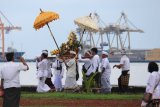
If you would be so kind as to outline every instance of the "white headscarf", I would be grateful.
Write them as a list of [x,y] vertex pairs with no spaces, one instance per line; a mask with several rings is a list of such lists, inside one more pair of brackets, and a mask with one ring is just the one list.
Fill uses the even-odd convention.
[[102,54],[107,55],[108,55],[108,52],[102,51]]
[[48,55],[48,51],[46,50],[42,50],[42,53],[46,55]]

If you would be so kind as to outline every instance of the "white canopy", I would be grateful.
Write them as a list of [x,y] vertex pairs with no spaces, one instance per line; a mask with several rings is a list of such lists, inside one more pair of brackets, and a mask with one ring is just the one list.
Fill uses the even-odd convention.
[[89,16],[84,16],[86,17],[81,17],[74,20],[75,25],[76,24],[81,28],[87,30],[91,32],[98,32],[99,30],[99,28],[96,22]]

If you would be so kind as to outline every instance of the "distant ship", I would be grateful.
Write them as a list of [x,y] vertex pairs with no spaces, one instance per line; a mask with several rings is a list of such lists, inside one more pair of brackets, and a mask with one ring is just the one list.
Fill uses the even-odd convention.
[[[8,21],[10,20],[5,16],[1,10],[0,11],[0,43],[2,44],[0,48],[1,52],[0,53],[0,62],[2,62],[6,61],[5,58],[5,52],[6,54],[5,49],[5,34],[4,36],[5,32],[7,34],[12,30],[21,30],[21,27],[15,26],[10,22],[12,21]],[[7,50],[7,52],[12,52],[10,51],[14,52],[14,56],[16,61],[18,61],[18,58],[22,56],[25,52],[19,52],[15,49],[11,47],[8,47]],[[7,24],[6,23],[7,21],[9,25],[7,26],[6,27]],[[2,20],[3,19],[5,20]]]
[[[151,50],[147,49],[149,50],[145,49],[131,49],[133,50],[129,50],[129,52],[127,51],[126,53],[129,58],[131,62],[148,62],[152,60],[150,60],[151,58],[150,59],[148,55],[147,57],[147,53],[150,53],[148,52],[153,51]],[[111,53],[108,51],[106,52],[110,53],[109,57],[109,61],[112,62],[119,62],[122,56],[120,52],[117,52]],[[157,60],[154,58],[155,61],[159,61]],[[100,53],[101,55],[101,52]],[[152,58],[153,60],[153,57]]]
[[[18,61],[18,57],[19,58],[25,54],[25,52],[20,52],[15,49],[11,47],[8,47],[7,50],[8,51],[4,53],[6,54],[8,52],[14,52],[14,57],[15,61]],[[2,52],[0,52],[0,62],[5,62],[6,60],[6,59],[2,57]]]

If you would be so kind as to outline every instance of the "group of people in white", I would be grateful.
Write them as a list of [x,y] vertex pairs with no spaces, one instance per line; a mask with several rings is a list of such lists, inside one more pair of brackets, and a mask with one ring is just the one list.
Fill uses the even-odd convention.
[[[64,60],[64,59],[59,57],[59,55],[57,55],[56,60],[53,62],[52,62],[47,59],[48,55],[48,51],[47,50],[43,50],[41,56],[42,57],[38,57],[36,62],[37,70],[37,75],[38,81],[37,92],[46,92],[51,91],[54,89],[57,91],[62,91],[63,88],[65,89],[69,88],[76,89],[80,88],[77,84],[77,82],[76,82],[78,78],[77,79],[78,72],[79,62],[83,62],[84,64],[82,68],[84,69],[82,69],[85,73],[86,77],[88,77],[89,78],[93,73],[102,71],[101,72],[101,74],[102,74],[100,78],[101,80],[101,88],[102,88],[104,93],[109,93],[111,92],[111,88],[110,79],[111,69],[108,58],[108,53],[104,51],[102,53],[102,62],[101,62],[100,62],[100,58],[98,54],[97,56],[98,51],[97,48],[91,48],[93,49],[86,51],[83,57],[79,56],[78,60],[77,58],[76,60],[76,52],[72,51],[70,51],[70,58]],[[65,83],[64,87],[62,87],[62,79],[64,74],[64,70],[66,67],[66,76]],[[51,68],[53,69],[53,73],[55,78],[53,82],[53,84],[55,85],[51,85],[47,84],[50,82],[51,84],[52,80],[47,78],[52,78],[52,72]],[[102,64],[100,66],[100,63]],[[47,81],[46,81],[47,79],[49,80]],[[99,69],[100,67],[100,71]]]
[[[66,60],[62,60],[57,55],[56,61],[51,64],[47,59],[47,57],[43,59],[43,54],[49,55],[48,54],[46,50],[42,52],[42,60],[37,63],[37,67],[38,71],[37,74],[39,81],[37,88],[37,92],[46,92],[52,89],[48,86],[50,85],[47,86],[46,78],[51,78],[51,68],[55,69],[54,70],[55,77],[54,84],[56,91],[62,91],[63,87],[62,86],[62,78],[64,74],[64,66],[65,64],[67,70],[66,75],[65,85],[64,88],[77,88],[78,86],[76,82],[77,78],[76,79],[77,71],[77,66],[79,62],[83,62],[85,64],[82,66],[82,70],[85,74],[85,76],[89,78],[91,76],[96,72],[101,72],[100,79],[101,92],[104,93],[110,93],[112,87],[110,83],[111,67],[108,58],[109,54],[105,51],[102,51],[101,58],[102,56],[102,60],[101,61],[99,56],[97,48],[92,48],[92,49],[85,52],[84,56],[79,56],[77,60],[75,59],[76,55],[75,51],[70,51],[70,58]],[[148,80],[146,88],[146,93],[152,94],[151,95],[151,101],[147,102],[145,98],[143,100],[141,106],[144,107],[159,107],[160,97],[160,77],[158,64],[154,62],[150,62],[148,66],[148,72],[151,73]],[[126,92],[128,87],[130,75],[130,61],[126,54],[126,50],[122,50],[121,52],[122,56],[120,60],[120,64],[118,65],[114,65],[113,68],[115,67],[122,70],[120,77],[118,78],[118,82],[119,90],[122,92]],[[45,72],[47,71],[48,73]]]
[[[72,51],[70,51],[70,55],[68,59],[64,59],[61,55],[61,58],[58,54],[57,57],[55,61],[51,63],[52,62],[48,60],[48,52],[47,50],[43,50],[41,56],[42,57],[37,58],[37,64],[36,62],[37,72],[38,84],[37,88],[37,92],[46,92],[51,91],[56,88],[56,91],[62,91],[63,88],[69,88],[75,89],[80,87],[76,83],[78,76],[78,70],[77,72],[78,66],[80,61],[85,63],[82,67],[82,71],[84,72],[86,77],[89,78],[96,72],[101,72],[100,79],[101,92],[104,93],[110,93],[112,87],[110,83],[111,67],[109,63],[108,57],[108,53],[104,51],[102,51],[102,59],[101,61],[99,55],[97,55],[98,51],[97,48],[92,48],[92,49],[85,52],[84,56],[77,59],[76,58],[76,52]],[[20,96],[20,82],[19,75],[21,70],[25,71],[29,70],[29,67],[22,56],[18,60],[22,63],[15,63],[14,60],[14,52],[10,52],[6,54],[6,61],[2,67],[1,65],[0,74],[1,81],[0,90],[0,96],[3,96],[3,107],[17,107],[19,106]],[[150,62],[148,65],[148,71],[150,74],[147,84],[146,89],[146,93],[143,98],[141,106],[144,107],[159,107],[160,105],[160,76],[158,64],[155,62]],[[130,62],[128,57],[127,56],[125,51],[124,50],[121,52],[122,56],[119,65],[114,65],[113,68],[115,67],[119,69],[121,68],[122,72],[118,80],[118,84],[120,91],[125,92],[128,86],[129,80],[130,74],[129,76],[130,70]],[[62,78],[64,74],[64,67],[67,70],[66,75],[65,83],[64,87],[62,87]],[[55,78],[54,82],[51,81],[52,75],[54,71]],[[52,72],[51,68],[55,69]]]
[[[38,84],[37,88],[37,92],[43,92],[54,91],[54,88],[57,91],[62,91],[63,88],[76,88],[78,86],[76,82],[76,62],[75,58],[76,54],[74,51],[70,51],[70,58],[66,60],[65,61],[59,58],[59,55],[56,56],[56,60],[53,62],[49,60],[48,59],[48,52],[47,50],[43,50],[40,58],[39,56],[36,61],[37,71]],[[64,65],[66,65],[67,72],[66,73],[65,87],[62,87],[62,79],[64,75],[64,71],[65,67]],[[55,78],[54,77],[53,85],[52,82],[52,78],[51,80],[52,75],[52,71],[51,68],[53,69],[53,73]],[[47,80],[48,78],[48,82]]]

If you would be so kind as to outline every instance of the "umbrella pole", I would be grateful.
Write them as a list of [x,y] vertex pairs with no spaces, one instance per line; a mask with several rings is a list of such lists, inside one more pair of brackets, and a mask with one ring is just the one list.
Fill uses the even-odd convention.
[[[57,47],[57,48],[59,51],[60,53],[60,49],[56,41],[52,32],[48,23],[47,22],[47,26],[53,39]],[[67,68],[67,65],[63,57],[62,58],[62,59],[66,66]]]
[[81,36],[79,43],[80,44],[84,34],[85,30],[86,29],[84,29]]
[[[83,37],[83,35],[86,29],[83,29],[82,35],[80,39],[80,42],[78,43],[80,43]],[[90,12],[89,17],[91,17],[92,13],[91,14]]]
[[59,48],[57,43],[52,32],[48,23],[47,22],[47,26],[53,39],[55,43],[58,50],[60,51],[60,48]]
[[84,28],[83,31],[79,41],[79,45],[81,44],[81,47],[83,50],[83,42],[82,45],[81,42],[83,37],[85,30]]

